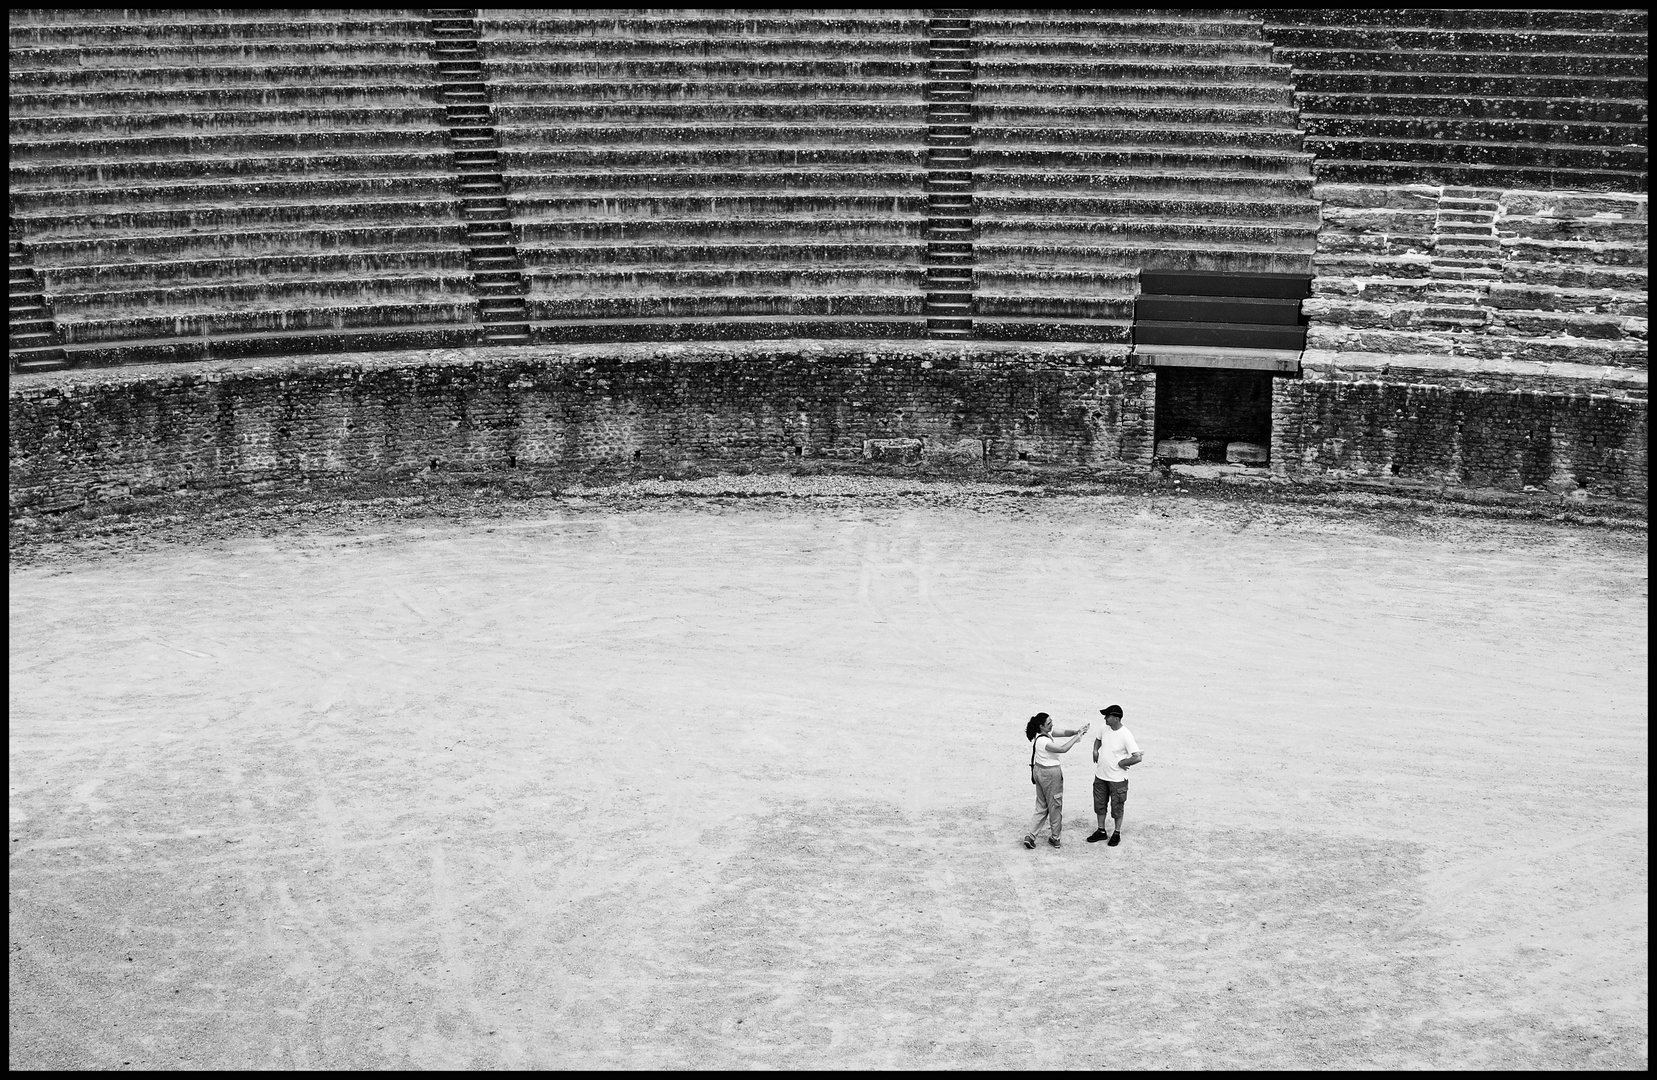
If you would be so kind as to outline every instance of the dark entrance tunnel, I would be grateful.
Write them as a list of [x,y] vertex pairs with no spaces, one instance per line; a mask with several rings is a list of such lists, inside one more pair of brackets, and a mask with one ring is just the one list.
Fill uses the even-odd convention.
[[1270,371],[1188,367],[1159,367],[1156,371],[1155,439],[1159,445],[1165,440],[1195,440],[1200,462],[1225,462],[1228,443],[1237,442],[1252,443],[1264,448],[1270,445],[1271,425],[1272,375]]

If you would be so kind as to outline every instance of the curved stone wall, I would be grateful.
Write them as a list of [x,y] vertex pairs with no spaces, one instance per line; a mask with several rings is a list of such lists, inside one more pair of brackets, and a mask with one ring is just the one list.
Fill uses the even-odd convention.
[[[1143,476],[1152,461],[1158,387],[1154,370],[1101,361],[1090,344],[761,341],[732,343],[544,346],[532,349],[426,350],[329,360],[314,358],[66,371],[18,381],[9,392],[9,497],[13,515],[93,507],[132,495],[361,479],[401,481],[457,472],[485,483],[598,464],[651,470],[685,463],[785,467],[805,462],[876,462],[957,470],[1051,468]],[[1471,487],[1543,491],[1573,499],[1647,497],[1645,403],[1596,388],[1488,375],[1477,386],[1437,371],[1331,372],[1316,380],[1273,380],[1270,466],[1277,475],[1404,483],[1414,488]]]
[[503,481],[542,470],[605,464],[655,468],[689,462],[787,465],[804,461],[869,461],[973,467],[1019,463],[1112,471],[1143,471],[1151,462],[1152,387],[1148,372],[1101,363],[1086,344],[759,342],[576,346],[374,354],[340,361],[281,359],[222,366],[174,365],[50,373],[11,387],[9,496],[13,513],[65,509],[131,495],[343,478],[406,479],[435,471],[496,475]]

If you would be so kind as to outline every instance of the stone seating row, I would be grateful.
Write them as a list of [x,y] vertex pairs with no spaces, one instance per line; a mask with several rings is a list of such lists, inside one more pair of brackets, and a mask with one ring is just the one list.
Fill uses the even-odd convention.
[[117,80],[125,78],[151,78],[157,69],[205,63],[215,70],[201,71],[201,77],[215,82],[261,76],[265,73],[247,73],[244,65],[263,65],[278,68],[278,75],[299,73],[323,64],[377,75],[411,70],[427,58],[417,38],[407,41],[374,39],[313,41],[280,39],[228,40],[204,43],[191,34],[172,42],[120,43],[56,43],[19,47],[14,44],[8,59],[20,85],[31,85],[49,77],[54,83],[66,77],[66,69],[80,69],[93,78]]
[[[1542,8],[1538,9],[1472,8],[1395,8],[1378,7],[1362,9],[1364,25],[1383,27],[1463,29],[1468,30],[1600,30],[1626,32],[1646,32],[1649,15],[1644,8],[1604,9]],[[1305,26],[1348,25],[1352,22],[1354,9],[1344,6],[1294,9],[1294,22]]]
[[[1348,51],[1363,58],[1377,52],[1396,53],[1400,61],[1424,61],[1438,56],[1447,66],[1433,70],[1453,70],[1453,56],[1478,56],[1480,64],[1504,64],[1509,66],[1485,68],[1494,71],[1524,71],[1551,58],[1564,64],[1566,70],[1579,63],[1592,75],[1602,65],[1623,67],[1627,59],[1641,55],[1646,45],[1647,28],[1623,30],[1567,30],[1495,25],[1479,29],[1449,28],[1431,25],[1431,9],[1420,9],[1419,23],[1376,23],[1367,12],[1354,10],[1337,23],[1300,22],[1297,8],[1292,13],[1267,18],[1268,25],[1280,50],[1329,52],[1337,61]],[[1516,21],[1523,23],[1525,13],[1515,11]]]
[[[701,78],[796,82],[808,79],[843,80],[903,78],[924,69],[924,55],[831,58],[824,55],[832,41],[813,41],[814,53],[758,59],[746,56],[713,57],[589,58],[548,57],[556,43],[539,41],[537,59],[519,55],[493,59],[496,44],[491,40],[491,75],[501,82],[612,82],[620,76],[674,80],[693,59]],[[1145,82],[1172,84],[1150,91],[1160,98],[1183,91],[1194,100],[1202,100],[1200,82],[1260,86],[1259,80],[1288,75],[1268,62],[1249,63],[1238,60],[1181,59],[1177,55],[1131,56],[1120,50],[1102,56],[1080,55],[1054,59],[1056,43],[1050,38],[1023,42],[981,43],[974,82],[980,85],[998,82],[1067,83],[1071,84],[1116,83],[1126,92]],[[297,65],[273,69],[277,77],[296,80],[304,77]],[[151,78],[146,69],[112,69],[117,80],[130,71],[134,79]],[[365,77],[379,74],[392,65],[359,65]],[[213,78],[234,83],[238,76],[229,70],[211,72]],[[906,43],[892,43],[892,50],[910,48]],[[867,49],[875,43],[845,43]],[[1122,50],[1141,44],[1127,41]]]
[[[632,39],[719,35],[724,37],[793,38],[827,35],[842,38],[918,35],[925,30],[927,11],[892,9],[773,10],[745,9],[663,10],[623,9],[517,10],[496,8],[485,12],[493,31],[502,38],[615,38],[622,31]],[[977,8],[973,13],[974,30],[984,35],[1015,34],[1022,38],[1037,37],[1050,28],[1064,35],[1109,33],[1124,37],[1204,36],[1208,25],[1223,23],[1248,24],[1252,17],[1205,13],[1203,20],[1190,20],[1181,13],[1103,9],[1035,12],[1028,10],[995,11]]]
[[162,19],[154,8],[136,9],[51,8],[47,9],[12,9],[9,21],[9,40],[13,47],[53,46],[67,43],[133,45],[153,41],[239,42],[263,37],[305,41],[340,39],[363,39],[369,42],[419,39],[429,22],[424,12],[327,9],[168,9]]
[[381,131],[429,131],[442,125],[443,110],[428,101],[399,105],[365,105],[315,106],[303,108],[253,107],[212,110],[183,109],[163,111],[80,111],[68,113],[14,110],[8,119],[11,135],[61,139],[77,136],[194,133],[206,131],[225,134],[244,128],[256,132],[295,132],[313,129],[329,132],[349,129],[369,134]]
[[153,166],[164,160],[200,169],[199,163],[231,155],[248,163],[239,167],[245,173],[302,171],[308,173],[346,168],[394,171],[403,155],[413,155],[415,166],[440,161],[446,148],[442,131],[410,125],[398,127],[267,130],[245,127],[222,131],[116,133],[112,132],[16,137],[11,140],[12,163],[42,163],[36,171],[53,179],[52,166],[72,184],[76,174],[95,169],[101,173],[114,166]]
[[1559,121],[1616,124],[1644,124],[1648,109],[1645,100],[1607,100],[1558,97],[1522,98],[1483,97],[1443,93],[1374,93],[1362,90],[1353,92],[1302,91],[1297,95],[1302,113],[1321,117],[1326,123],[1345,121],[1354,116],[1368,117],[1378,124],[1390,122],[1395,117],[1412,118],[1424,115],[1449,125],[1480,119],[1500,121],[1539,122]]
[[267,338],[348,333],[360,341],[385,328],[399,341],[460,341],[445,331],[475,322],[475,308],[442,112],[435,104],[426,19],[411,13],[184,12],[155,10],[127,12],[14,13],[11,22],[11,210],[52,303],[65,345],[94,356],[114,343],[146,343],[154,356],[175,353],[168,339]]
[[340,84],[320,81],[333,76],[319,72],[317,81],[307,85],[252,84],[231,86],[172,85],[141,88],[103,88],[20,90],[14,87],[9,100],[11,118],[26,117],[48,125],[63,117],[90,116],[131,116],[201,117],[203,123],[227,124],[229,111],[279,110],[290,115],[272,117],[272,123],[292,123],[294,111],[318,110],[319,119],[337,118],[350,123],[349,115],[336,110],[375,109],[390,110],[433,105],[429,84]]

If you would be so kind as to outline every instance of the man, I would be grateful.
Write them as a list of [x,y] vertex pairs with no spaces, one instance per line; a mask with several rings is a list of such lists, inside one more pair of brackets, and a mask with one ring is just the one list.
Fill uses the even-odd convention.
[[1023,841],[1027,850],[1035,847],[1039,830],[1046,824],[1049,831],[1048,843],[1055,848],[1061,847],[1063,778],[1058,756],[1067,751],[1089,730],[1090,724],[1076,730],[1056,732],[1048,713],[1042,712],[1030,718],[1025,733],[1032,742],[1032,779],[1036,788],[1036,812],[1029,831]]
[[[1131,732],[1123,726],[1123,709],[1116,704],[1100,710],[1109,730],[1100,732],[1095,738],[1093,753],[1096,771],[1093,787],[1094,804],[1098,828],[1085,839],[1091,844],[1108,838],[1107,846],[1118,846],[1121,842],[1121,832],[1128,787],[1126,769],[1142,761],[1143,757]],[[1114,834],[1107,827],[1107,813],[1114,821]]]

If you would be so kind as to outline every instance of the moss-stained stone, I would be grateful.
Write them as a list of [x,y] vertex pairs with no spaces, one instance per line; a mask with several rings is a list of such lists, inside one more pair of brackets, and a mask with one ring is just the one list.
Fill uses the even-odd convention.
[[915,444],[902,462],[979,463],[1009,460],[1111,471],[1150,465],[1155,385],[1148,372],[1126,366],[1126,347],[1041,344],[766,341],[716,344],[583,345],[379,354],[65,372],[14,381],[10,389],[10,493],[13,510],[129,494],[359,476],[403,477],[425,471],[677,462],[782,463],[802,458],[861,460],[867,445]]

